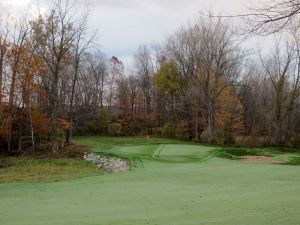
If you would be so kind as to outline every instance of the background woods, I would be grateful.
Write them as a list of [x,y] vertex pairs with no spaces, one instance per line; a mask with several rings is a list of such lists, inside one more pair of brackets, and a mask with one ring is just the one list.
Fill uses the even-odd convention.
[[[298,147],[300,143],[299,97],[300,91],[300,44],[297,28],[290,31],[287,37],[275,42],[273,50],[266,54],[249,55],[241,46],[236,30],[226,18],[200,16],[195,22],[182,27],[168,37],[164,45],[154,47],[142,45],[136,50],[133,69],[129,73],[117,56],[107,57],[93,42],[93,37],[88,29],[88,12],[78,16],[74,2],[57,0],[48,13],[30,21],[15,21],[13,25],[1,23],[0,42],[0,149],[9,152],[28,148],[41,149],[51,142],[51,151],[58,151],[67,143],[72,143],[72,135],[94,134],[116,136],[153,135],[224,145],[238,144],[247,146],[266,145]],[[257,26],[256,31],[263,28]]]

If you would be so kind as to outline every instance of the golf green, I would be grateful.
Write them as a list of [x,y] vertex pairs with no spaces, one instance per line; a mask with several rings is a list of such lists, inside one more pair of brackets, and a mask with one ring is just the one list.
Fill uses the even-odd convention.
[[211,147],[160,139],[146,140],[142,138],[111,138],[89,137],[87,138],[77,138],[76,143],[93,145],[93,151],[113,153],[130,159],[135,166],[130,172],[119,174],[111,174],[87,177],[70,181],[45,183],[14,183],[0,184],[0,224],[7,225],[169,225],[284,225],[300,225],[300,167],[287,165],[246,163],[235,160],[216,158],[211,152],[218,147]]

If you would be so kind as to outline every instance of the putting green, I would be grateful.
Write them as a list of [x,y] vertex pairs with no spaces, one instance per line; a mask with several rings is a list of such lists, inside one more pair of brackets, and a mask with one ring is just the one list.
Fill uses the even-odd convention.
[[34,183],[0,184],[0,224],[11,225],[154,225],[267,225],[295,225],[300,224],[300,167],[283,165],[245,163],[213,157],[212,150],[217,148],[159,139],[147,141],[141,138],[132,139],[122,138],[105,138],[91,137],[75,139],[78,144],[92,144],[94,152],[107,152],[130,158],[136,166],[133,170],[127,173],[101,176],[94,176],[70,181],[53,183]]

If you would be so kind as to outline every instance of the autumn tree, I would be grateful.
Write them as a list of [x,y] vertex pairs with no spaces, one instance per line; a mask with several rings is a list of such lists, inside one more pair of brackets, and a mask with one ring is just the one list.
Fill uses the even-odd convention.
[[238,89],[233,88],[228,85],[224,90],[222,94],[218,96],[217,101],[218,106],[216,110],[216,124],[219,130],[219,135],[221,135],[221,139],[218,144],[223,144],[229,146],[235,143],[235,136],[241,134],[244,130],[244,120],[243,115],[244,111],[241,103],[239,94],[242,93],[237,93]]
[[183,90],[182,85],[183,87],[183,84],[181,74],[177,67],[176,63],[171,61],[162,65],[155,75],[155,85],[158,90],[159,91],[164,94],[167,100],[169,108],[170,108],[170,114],[175,120],[176,114],[179,98]]
[[[18,115],[15,105],[16,101],[16,91],[17,79],[19,78],[22,59],[22,58],[27,50],[25,45],[27,36],[28,36],[30,28],[27,23],[16,23],[14,29],[13,39],[11,45],[9,56],[10,60],[10,67],[11,73],[9,89],[8,98],[9,118],[6,118],[10,121],[8,131],[7,144],[9,153],[12,149],[12,145],[11,147],[12,142],[13,132],[13,124],[18,122],[15,123],[15,116]],[[18,132],[19,147],[20,149],[21,133],[20,128],[15,132]],[[21,126],[21,124],[17,124],[19,125]]]
[[82,27],[81,28],[80,18],[75,17],[76,13],[74,10],[74,4],[70,1],[56,0],[49,14],[45,16],[40,16],[39,20],[35,23],[34,28],[36,32],[36,40],[39,44],[39,51],[43,58],[48,68],[49,82],[50,85],[49,90],[49,107],[51,119],[50,125],[51,129],[51,134],[50,134],[52,146],[52,151],[58,151],[57,134],[58,103],[57,101],[59,93],[59,85],[61,80],[64,75],[62,72],[62,68],[64,64],[69,63],[71,51],[76,39],[78,40],[78,33]]

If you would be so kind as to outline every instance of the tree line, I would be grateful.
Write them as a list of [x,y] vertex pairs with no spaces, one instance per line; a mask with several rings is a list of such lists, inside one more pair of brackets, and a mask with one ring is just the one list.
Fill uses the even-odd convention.
[[73,135],[101,135],[120,136],[153,135],[188,140],[193,140],[211,144],[251,146],[281,146],[298,147],[300,143],[300,105],[299,101],[300,87],[300,42],[298,28],[294,27],[285,33],[286,37],[276,40],[267,54],[251,53],[242,47],[241,38],[238,34],[239,27],[233,25],[228,18],[210,16],[200,16],[192,23],[186,24],[169,36],[164,44],[142,45],[137,49],[132,70],[126,71],[122,62],[117,56],[106,56],[93,42],[93,36],[88,29],[88,10],[79,16],[72,1],[56,0],[51,9],[47,13],[29,21],[17,21],[12,24],[1,24],[0,41],[0,148],[8,152],[30,148],[34,150],[43,148],[49,144],[52,151],[57,151],[67,143],[72,143]]

